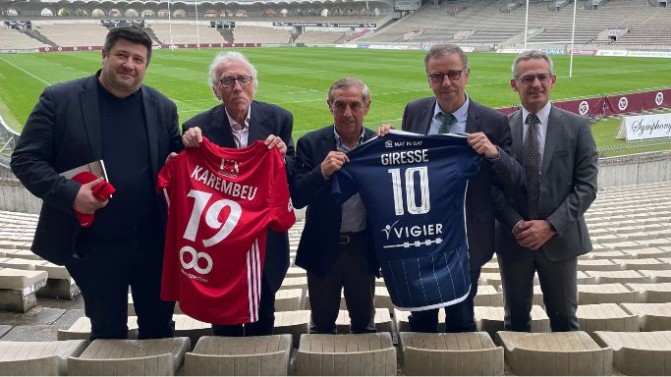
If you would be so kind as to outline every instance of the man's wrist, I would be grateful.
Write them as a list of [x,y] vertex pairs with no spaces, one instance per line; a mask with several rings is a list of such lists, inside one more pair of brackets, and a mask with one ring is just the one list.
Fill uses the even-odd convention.
[[556,228],[549,220],[545,220],[547,223],[550,229],[553,233],[553,234],[557,234],[558,233]]
[[500,150],[498,146],[496,146],[496,152],[497,150],[496,156],[492,157],[489,157],[485,156],[486,159],[490,162],[494,163],[499,161],[500,154]]

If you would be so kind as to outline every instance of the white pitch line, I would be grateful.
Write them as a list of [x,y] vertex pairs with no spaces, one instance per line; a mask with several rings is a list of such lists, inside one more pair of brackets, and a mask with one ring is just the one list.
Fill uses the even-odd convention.
[[48,86],[52,84],[48,82],[21,68],[3,58],[0,57],[0,61],[1,60],[13,67],[23,72],[24,73]]

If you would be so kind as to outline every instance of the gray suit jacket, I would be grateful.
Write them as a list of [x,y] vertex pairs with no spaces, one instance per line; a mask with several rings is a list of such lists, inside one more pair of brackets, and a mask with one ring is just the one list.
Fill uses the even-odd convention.
[[[541,173],[540,188],[539,217],[548,220],[555,228],[557,232],[541,249],[550,260],[557,261],[566,260],[591,251],[592,247],[585,221],[584,214],[596,197],[597,187],[597,169],[598,155],[590,127],[589,119],[552,106],[549,116]],[[526,189],[506,192],[505,198],[500,191],[497,195],[497,252],[506,257],[521,255],[520,250],[526,250],[517,243],[512,235],[512,229],[518,221],[527,219],[527,198]],[[513,140],[512,154],[520,163],[523,158],[523,137],[522,110],[510,115],[510,123]]]
[[[466,201],[466,217],[468,233],[470,265],[473,270],[479,268],[491,259],[495,248],[495,209],[492,187],[497,186],[513,192],[524,185],[524,174],[523,169],[519,162],[508,154],[512,142],[510,129],[507,117],[496,111],[478,104],[471,99],[469,105],[466,128],[467,133],[484,132],[492,143],[499,147],[500,155],[498,161],[494,162],[483,160],[478,174],[469,180]],[[406,131],[424,134],[428,133],[436,100],[433,96],[416,100],[407,105],[403,114],[402,129]]]

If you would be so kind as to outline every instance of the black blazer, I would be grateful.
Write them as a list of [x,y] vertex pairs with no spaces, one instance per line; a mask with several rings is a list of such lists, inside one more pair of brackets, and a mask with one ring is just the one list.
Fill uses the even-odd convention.
[[[249,135],[248,140],[250,144],[258,140],[264,140],[271,134],[279,137],[287,144],[287,156],[293,156],[295,152],[292,136],[293,122],[293,117],[291,113],[275,105],[257,101],[252,101],[251,108]],[[220,104],[191,118],[183,124],[183,131],[196,126],[202,130],[202,134],[219,146],[233,148],[237,148],[230,124],[223,105]],[[264,264],[264,275],[273,291],[278,291],[289,267],[289,243],[288,232],[277,233],[269,230],[266,246],[266,256]]]
[[[495,250],[495,207],[492,192],[492,184],[504,187],[521,187],[524,183],[524,172],[522,166],[513,158],[509,156],[512,140],[507,117],[500,113],[470,100],[466,128],[467,133],[484,132],[491,142],[499,147],[500,153],[498,161],[494,162],[483,159],[479,173],[469,180],[466,201],[466,217],[468,233],[470,264],[472,268],[479,268],[491,259]],[[413,101],[407,105],[404,111],[401,129],[412,132],[426,134],[429,130],[436,102],[435,97],[428,97]]]
[[[558,233],[539,249],[552,261],[566,260],[591,251],[592,247],[585,220],[584,214],[595,199],[597,191],[598,155],[590,127],[591,122],[589,119],[552,106],[550,111],[541,170],[539,209],[539,218],[547,219],[556,229]],[[507,194],[506,198],[500,197],[498,201],[497,243],[498,253],[510,258],[523,254],[525,249],[517,243],[512,235],[512,229],[519,220],[527,219],[527,194],[525,188]],[[523,162],[523,139],[522,110],[510,115],[513,142],[512,156]]]
[[[44,201],[42,206],[32,247],[32,251],[43,258],[60,265],[65,264],[73,257],[80,226],[73,213],[73,205],[80,185],[59,175],[60,173],[102,158],[102,148],[97,85],[98,74],[48,87],[43,92],[28,119],[11,158],[11,168],[15,175],[30,192]],[[153,88],[143,85],[141,90],[147,133],[151,170],[154,182],[160,169],[171,152],[180,150],[182,146],[179,133],[177,111],[175,104]],[[157,194],[155,198],[165,220],[165,206],[163,198]]]
[[[295,264],[314,274],[321,277],[327,274],[341,252],[339,245],[339,238],[342,215],[341,205],[335,202],[331,193],[331,181],[324,179],[321,173],[320,165],[329,152],[337,150],[333,124],[308,133],[299,139],[297,146],[296,165],[296,173],[290,184],[292,201],[296,208],[302,208],[307,206],[305,226],[298,247]],[[378,265],[373,250],[373,239],[371,233],[367,232],[367,242],[369,253],[366,253],[372,273],[378,274]],[[376,135],[372,130],[364,129],[364,141]]]

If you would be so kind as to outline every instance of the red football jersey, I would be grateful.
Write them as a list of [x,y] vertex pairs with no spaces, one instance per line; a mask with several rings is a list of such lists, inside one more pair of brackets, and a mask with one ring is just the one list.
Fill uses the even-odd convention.
[[243,149],[220,148],[204,138],[200,148],[188,148],[167,162],[158,175],[158,187],[164,191],[168,205],[168,220],[164,253],[161,298],[167,301],[179,301],[182,312],[201,321],[224,325],[257,322],[267,232],[267,228],[280,232],[288,230],[295,223],[295,215],[290,198],[283,157],[277,148],[268,149],[261,140]]

